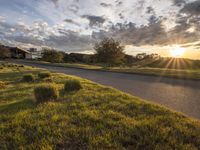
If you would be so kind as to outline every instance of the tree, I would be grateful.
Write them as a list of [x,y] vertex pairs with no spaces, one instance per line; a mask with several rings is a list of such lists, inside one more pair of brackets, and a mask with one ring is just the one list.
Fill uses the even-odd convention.
[[139,60],[145,59],[147,56],[147,54],[145,53],[140,53],[136,55],[136,58]]
[[130,55],[125,55],[124,59],[124,63],[129,66],[132,66],[133,64],[134,63],[138,60],[134,57]]
[[65,53],[61,52],[51,49],[44,49],[43,51],[43,55],[42,60],[47,61],[53,63],[59,63],[63,61],[64,54]]
[[96,52],[97,61],[101,63],[105,63],[109,65],[118,65],[122,63],[125,55],[123,51],[124,51],[124,46],[122,46],[121,47],[120,42],[113,40],[115,39],[109,38],[104,38],[101,42],[97,43],[96,43],[94,48]]
[[10,50],[9,49],[5,47],[0,45],[0,58],[4,59],[5,58],[10,58],[11,56]]

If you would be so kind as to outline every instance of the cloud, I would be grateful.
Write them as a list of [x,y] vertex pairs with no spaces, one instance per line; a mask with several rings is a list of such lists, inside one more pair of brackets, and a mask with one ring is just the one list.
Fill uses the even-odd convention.
[[[36,47],[41,46],[53,47],[53,48],[72,52],[74,51],[79,52],[83,50],[91,50],[92,48],[93,40],[92,40],[90,35],[82,35],[78,32],[73,31],[65,29],[62,25],[59,24],[54,26],[50,27],[48,23],[43,21],[35,21],[31,26],[26,24],[23,22],[19,22],[15,25],[11,26],[6,26],[6,23],[0,23],[0,40],[3,41],[7,41],[6,43],[10,42],[9,43],[9,45],[21,45],[21,47],[36,46]],[[2,32],[3,35],[1,36],[1,28],[3,24],[3,28],[2,30],[5,32]],[[70,22],[70,19],[66,21]]]
[[176,6],[180,7],[186,3],[186,0],[173,0],[175,6]]
[[65,19],[64,21],[67,23],[73,24],[79,26],[80,24],[71,19]]
[[115,1],[116,5],[117,7],[118,5],[118,7],[122,5],[124,3],[122,1],[118,0]]
[[196,16],[200,15],[200,1],[198,0],[190,3],[187,3],[181,10],[180,12],[183,13],[185,13],[191,16]]
[[99,16],[89,15],[82,15],[82,17],[88,19],[89,21],[90,28],[91,27],[96,26],[100,26],[99,27],[103,25],[106,20],[103,16]]
[[112,7],[112,4],[105,3],[101,3],[99,4],[103,7]]
[[68,9],[72,12],[76,14],[79,10],[79,6],[75,5],[77,4],[73,4],[69,6]]
[[56,5],[54,6],[58,6],[58,4],[59,0],[47,0],[52,2]]
[[191,36],[191,39],[195,39],[193,37],[197,38],[196,37],[197,34],[198,36],[200,31],[198,30],[200,27],[200,1],[195,1],[193,2],[192,2],[185,4],[183,8],[182,8],[177,16],[177,21],[176,19],[177,27],[176,25],[175,30],[180,30],[178,31],[182,30],[182,32],[184,32],[190,30],[192,27],[195,32],[193,32],[193,35],[195,36]]
[[77,32],[72,31],[68,30],[65,30],[61,31],[61,36],[49,36],[47,40],[46,38],[46,42],[48,46],[57,48],[68,51],[69,52],[78,52],[86,50],[91,50],[93,42],[90,36],[88,35],[81,35]]
[[155,14],[155,10],[150,6],[146,8],[148,9],[147,10],[146,13],[149,14]]
[[101,39],[105,37],[112,37],[122,42],[126,45],[132,44],[135,45],[144,45],[151,44],[149,45],[156,44],[163,44],[167,42],[167,35],[165,31],[163,26],[162,26],[161,22],[156,22],[152,23],[147,26],[136,27],[135,24],[130,22],[131,23],[124,24],[120,23],[116,24],[111,27],[110,27],[109,31],[102,30],[99,32],[93,32],[93,33],[92,37],[95,39]]
[[[12,0],[16,2],[12,5],[12,1],[4,2],[0,2],[0,14],[5,17],[0,17],[0,41],[7,40],[11,43],[26,45],[47,46],[69,51],[83,51],[91,50],[95,42],[100,40],[104,37],[112,37],[123,42],[123,44],[138,45],[138,46],[147,45],[152,45],[156,44],[161,45],[177,43],[185,43],[198,40],[200,36],[200,25],[199,0],[168,0],[114,0],[109,1],[101,0],[83,0],[42,0],[23,2]],[[25,10],[28,13],[21,13]],[[16,13],[18,17],[16,19]]]

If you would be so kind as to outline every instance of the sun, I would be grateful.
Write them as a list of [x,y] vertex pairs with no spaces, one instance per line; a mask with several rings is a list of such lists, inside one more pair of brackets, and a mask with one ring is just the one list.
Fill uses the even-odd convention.
[[181,57],[184,55],[185,51],[185,49],[179,46],[176,46],[170,50],[171,56],[176,58]]

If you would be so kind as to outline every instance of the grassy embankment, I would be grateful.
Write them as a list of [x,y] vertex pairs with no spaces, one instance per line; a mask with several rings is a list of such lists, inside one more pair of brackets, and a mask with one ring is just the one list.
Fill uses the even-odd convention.
[[[152,104],[133,96],[126,94],[114,89],[94,83],[90,81],[72,76],[68,76],[63,74],[52,73],[51,79],[37,79],[35,82],[27,83],[21,81],[22,75],[32,73],[36,78],[38,73],[45,71],[40,69],[15,65],[0,65],[0,80],[7,84],[1,84],[0,91],[0,149],[61,149],[65,148],[72,149],[167,149],[178,149],[182,150],[187,149],[200,149],[200,122],[189,118],[160,106]],[[51,81],[62,91],[64,84],[68,79],[79,79],[83,88],[77,92],[73,92],[63,95],[55,102],[49,102],[37,105],[34,101],[33,89],[40,84]]]
[[111,71],[116,72],[130,73],[137,74],[151,75],[158,76],[163,76],[176,78],[187,79],[200,79],[200,60],[180,59],[162,58],[158,60],[153,60],[151,59],[147,60],[143,60],[136,62],[130,67],[125,66],[121,67],[105,67],[101,65],[88,64],[72,63],[50,63],[42,61],[34,61],[31,63],[34,63],[45,64],[54,66],[71,67],[84,69],[95,70]]

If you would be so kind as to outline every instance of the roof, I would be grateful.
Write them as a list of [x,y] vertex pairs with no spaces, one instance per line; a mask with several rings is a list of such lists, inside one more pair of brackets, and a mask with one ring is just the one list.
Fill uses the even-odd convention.
[[12,47],[11,50],[13,49],[17,50],[16,49],[19,51],[21,51],[27,53],[32,53],[26,50],[21,49],[17,47]]

